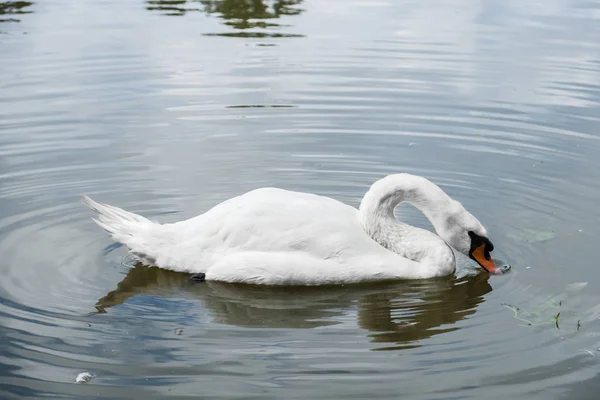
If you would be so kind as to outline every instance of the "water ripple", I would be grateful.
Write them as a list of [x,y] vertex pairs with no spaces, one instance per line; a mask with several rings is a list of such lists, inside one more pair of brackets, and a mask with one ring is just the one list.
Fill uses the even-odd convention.
[[[54,0],[42,3],[0,1],[0,149],[0,333],[6,344],[0,352],[1,397],[113,398],[216,397],[271,397],[285,392],[285,398],[393,398],[399,395],[428,399],[509,396],[546,399],[569,388],[574,396],[592,386],[598,358],[598,307],[595,241],[598,236],[600,67],[597,50],[599,1],[516,3],[463,1],[450,3],[311,1],[163,1],[67,3]],[[398,170],[428,176],[483,221],[496,247],[495,256],[514,265],[511,274],[489,278],[461,257],[457,276],[438,280],[325,288],[262,288],[189,281],[189,276],[138,265],[91,222],[89,213],[78,203],[82,192],[165,223],[191,217],[232,196],[260,186],[277,186],[327,195],[356,206],[373,180]],[[430,229],[430,223],[413,208],[401,206],[396,215],[408,223]],[[75,386],[75,376],[86,370],[97,375],[91,382]]]

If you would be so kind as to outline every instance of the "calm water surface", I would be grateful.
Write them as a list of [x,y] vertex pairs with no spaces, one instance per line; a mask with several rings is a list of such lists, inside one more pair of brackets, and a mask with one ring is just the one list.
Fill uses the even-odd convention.
[[[0,398],[115,399],[203,398],[316,398],[507,399],[594,399],[600,389],[600,277],[597,257],[600,214],[600,0],[501,1],[347,1],[257,0],[185,1],[49,0],[0,3]],[[369,184],[383,175],[403,171],[426,175],[459,200],[486,225],[497,249],[494,255],[514,265],[511,274],[490,278],[463,262],[455,277],[426,281],[320,288],[262,288],[211,283],[193,284],[186,275],[141,267],[90,221],[91,213],[78,203],[81,192],[166,223],[191,217],[236,194],[267,184],[323,194],[357,206]],[[424,217],[408,206],[398,212],[410,224],[429,227]],[[75,385],[75,376],[85,370],[97,375],[88,384]]]

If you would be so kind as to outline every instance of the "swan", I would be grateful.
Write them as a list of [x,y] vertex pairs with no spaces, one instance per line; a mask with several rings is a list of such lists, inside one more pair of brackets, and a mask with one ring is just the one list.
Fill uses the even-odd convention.
[[[224,282],[275,285],[316,285],[353,283],[371,281],[432,278],[453,274],[457,265],[452,248],[472,259],[491,274],[501,274],[490,254],[494,247],[481,223],[457,201],[451,198],[434,183],[423,177],[405,173],[387,175],[372,184],[357,209],[329,197],[268,187],[254,190],[222,202],[203,214],[180,222],[161,224],[113,206],[98,203],[84,194],[83,203],[99,215],[92,219],[116,241],[123,244],[144,263],[169,270],[198,274],[204,279]],[[419,209],[431,222],[437,234],[399,221],[394,216],[394,207],[403,202],[409,202]]]

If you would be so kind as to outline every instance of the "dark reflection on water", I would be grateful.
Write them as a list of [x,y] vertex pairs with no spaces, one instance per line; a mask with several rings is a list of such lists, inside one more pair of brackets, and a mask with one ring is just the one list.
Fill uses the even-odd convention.
[[459,329],[456,323],[474,313],[477,309],[478,305],[484,301],[484,296],[492,290],[488,281],[490,276],[483,274],[458,279],[410,282],[399,285],[394,290],[387,292],[380,291],[376,293],[365,295],[359,303],[359,325],[373,332],[371,336],[372,340],[379,343],[394,343],[398,346],[382,348],[379,350],[395,350],[419,346],[418,342],[429,337]]
[[19,18],[15,18],[15,16],[24,14],[28,14],[34,12],[29,8],[35,3],[24,1],[0,1],[0,22],[20,22]]
[[108,308],[123,304],[135,296],[142,295],[188,297],[199,300],[206,309],[210,311],[216,322],[244,327],[281,328],[312,328],[336,324],[335,317],[343,316],[351,306],[358,305],[358,326],[371,332],[371,339],[377,343],[391,343],[395,345],[380,350],[419,347],[418,341],[458,329],[454,324],[474,313],[486,294],[492,290],[486,274],[461,278],[426,280],[379,284],[318,287],[271,287],[213,282],[196,283],[191,281],[189,274],[168,271],[138,263],[131,269],[117,287],[97,302],[96,307],[99,313],[106,313]]
[[226,106],[226,108],[294,108],[298,106],[293,105],[277,104],[267,105],[253,104],[251,105],[236,105]]
[[214,36],[229,37],[252,38],[286,38],[301,37],[304,35],[294,34],[278,33],[258,32],[254,32],[242,31],[240,32],[216,33],[208,33],[203,36]]
[[207,13],[218,13],[222,18],[226,20],[226,24],[237,29],[243,29],[275,27],[280,25],[272,21],[281,17],[281,16],[298,15],[303,11],[295,6],[300,4],[303,0],[278,0],[271,2],[271,5],[262,0],[223,0],[219,1],[201,0]]
[[179,0],[149,0],[145,3],[147,3],[146,9],[150,11],[157,11],[164,15],[173,16],[182,16],[189,12],[194,11],[202,11],[202,8],[197,6],[199,5],[197,1]]
[[146,9],[150,11],[157,11],[165,15],[174,16],[183,16],[190,12],[204,12],[208,14],[215,14],[225,21],[225,25],[235,28],[235,32],[205,34],[205,36],[214,36],[260,38],[300,37],[304,35],[276,32],[254,31],[247,31],[251,29],[259,29],[278,28],[284,25],[274,21],[284,16],[299,15],[303,10],[297,6],[304,0],[277,0],[273,1],[255,0],[197,0],[193,1],[183,0],[148,0]]

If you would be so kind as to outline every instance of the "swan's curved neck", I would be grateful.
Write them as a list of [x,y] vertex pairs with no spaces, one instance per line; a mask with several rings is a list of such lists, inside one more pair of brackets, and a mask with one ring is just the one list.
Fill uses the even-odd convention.
[[455,268],[455,258],[453,252],[447,243],[439,236],[429,231],[411,226],[397,220],[394,215],[394,209],[401,202],[409,202],[418,208],[430,221],[438,234],[444,230],[457,204],[437,186],[425,178],[408,174],[398,174],[386,177],[374,183],[364,197],[359,208],[359,215],[360,221],[366,233],[379,244],[395,253],[419,263],[423,271],[429,269],[427,276],[442,276],[452,272]]
[[361,222],[367,233],[371,236],[381,229],[383,224],[388,224],[392,221],[399,223],[394,216],[394,208],[402,202],[409,202],[419,209],[429,220],[437,231],[446,223],[448,214],[452,207],[453,201],[445,192],[432,182],[422,177],[408,174],[397,174],[388,176],[375,182],[364,196],[359,209]]

